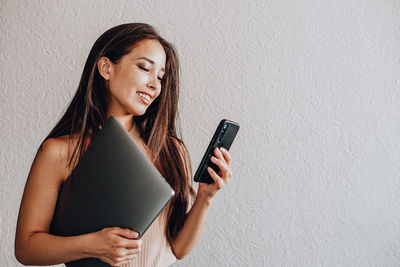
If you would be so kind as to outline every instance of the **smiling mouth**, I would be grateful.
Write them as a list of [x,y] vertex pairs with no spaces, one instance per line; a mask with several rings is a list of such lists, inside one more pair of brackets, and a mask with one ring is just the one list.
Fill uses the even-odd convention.
[[143,93],[138,92],[137,94],[144,99],[149,102],[151,99],[152,98],[148,95]]

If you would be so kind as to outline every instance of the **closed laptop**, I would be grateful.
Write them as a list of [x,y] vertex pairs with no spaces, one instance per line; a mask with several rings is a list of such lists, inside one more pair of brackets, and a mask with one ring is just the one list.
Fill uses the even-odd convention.
[[[110,117],[95,137],[69,177],[59,191],[57,203],[50,230],[51,234],[63,236],[74,236],[99,231],[104,228],[117,226],[123,228],[128,228],[137,232],[141,237],[174,195],[174,191],[155,167],[146,155],[122,126],[114,117]],[[98,259],[89,258],[67,263],[67,266],[110,266]]]

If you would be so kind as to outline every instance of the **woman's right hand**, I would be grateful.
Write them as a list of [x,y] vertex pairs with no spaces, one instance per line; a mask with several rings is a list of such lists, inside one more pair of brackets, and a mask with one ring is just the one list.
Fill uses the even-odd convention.
[[142,239],[135,239],[138,237],[138,233],[133,231],[129,229],[125,229],[118,227],[112,227],[110,228],[105,228],[99,231],[94,233],[95,239],[92,249],[91,254],[95,257],[113,266],[119,266],[125,263],[130,262],[133,258],[137,256],[141,249]]

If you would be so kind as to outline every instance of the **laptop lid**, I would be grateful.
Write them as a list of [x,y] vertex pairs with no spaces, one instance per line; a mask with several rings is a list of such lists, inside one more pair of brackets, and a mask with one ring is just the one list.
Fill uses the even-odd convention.
[[174,191],[148,158],[118,121],[114,117],[110,117],[95,137],[69,177],[59,191],[56,207],[51,226],[50,233],[63,236],[69,236],[95,232],[107,227],[115,227],[128,228],[137,232],[141,237],[174,195]]

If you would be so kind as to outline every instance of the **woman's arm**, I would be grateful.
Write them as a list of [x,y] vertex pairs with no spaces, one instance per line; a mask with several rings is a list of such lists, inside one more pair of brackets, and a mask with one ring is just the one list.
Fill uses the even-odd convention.
[[198,191],[196,200],[188,214],[184,225],[173,242],[172,248],[177,259],[182,259],[194,248],[201,236],[206,220],[209,208],[212,202],[214,196],[228,181],[232,174],[230,167],[231,158],[229,152],[221,147],[221,150],[215,148],[216,161],[213,162],[218,166],[220,170],[219,174],[215,173],[211,168],[208,168],[209,173],[215,182],[211,184],[199,183]]
[[189,212],[183,227],[175,239],[173,243],[172,249],[177,259],[183,259],[186,255],[190,253],[195,246],[199,240],[203,230],[206,220],[208,212],[209,207],[212,201],[201,197],[197,197],[195,202]]
[[69,237],[64,237],[52,235],[48,233],[53,215],[59,189],[62,182],[70,172],[66,169],[67,164],[68,144],[61,139],[56,139],[52,138],[47,140],[39,149],[31,168],[26,184],[20,208],[17,225],[15,240],[15,255],[18,261],[25,265],[51,265],[63,263],[87,257],[96,257],[108,263],[119,263],[130,259],[139,252],[140,240],[133,240],[127,239],[136,237],[131,230],[116,228],[107,228],[95,233]]
[[15,254],[16,257],[19,262],[25,265],[54,265],[91,256],[88,250],[92,233],[80,236],[64,237],[56,236],[43,232],[36,232],[23,239],[16,241]]
[[124,229],[117,227],[105,228],[101,231],[77,236],[65,237],[57,236],[42,232],[33,233],[30,237],[25,239],[25,244],[15,249],[15,255],[19,262],[25,265],[52,265],[59,264],[88,257],[97,258],[114,266],[118,266],[122,264],[130,262],[140,252],[141,240],[135,240],[138,234],[128,229]]
[[89,235],[70,237],[61,237],[52,235],[48,233],[59,189],[62,182],[66,174],[65,170],[66,162],[65,151],[65,146],[62,140],[58,139],[49,139],[40,147],[31,168],[25,187],[18,218],[15,240],[15,255],[18,261],[27,265],[36,265],[57,264],[72,260],[74,260],[88,256],[85,250],[88,246],[88,241]]

